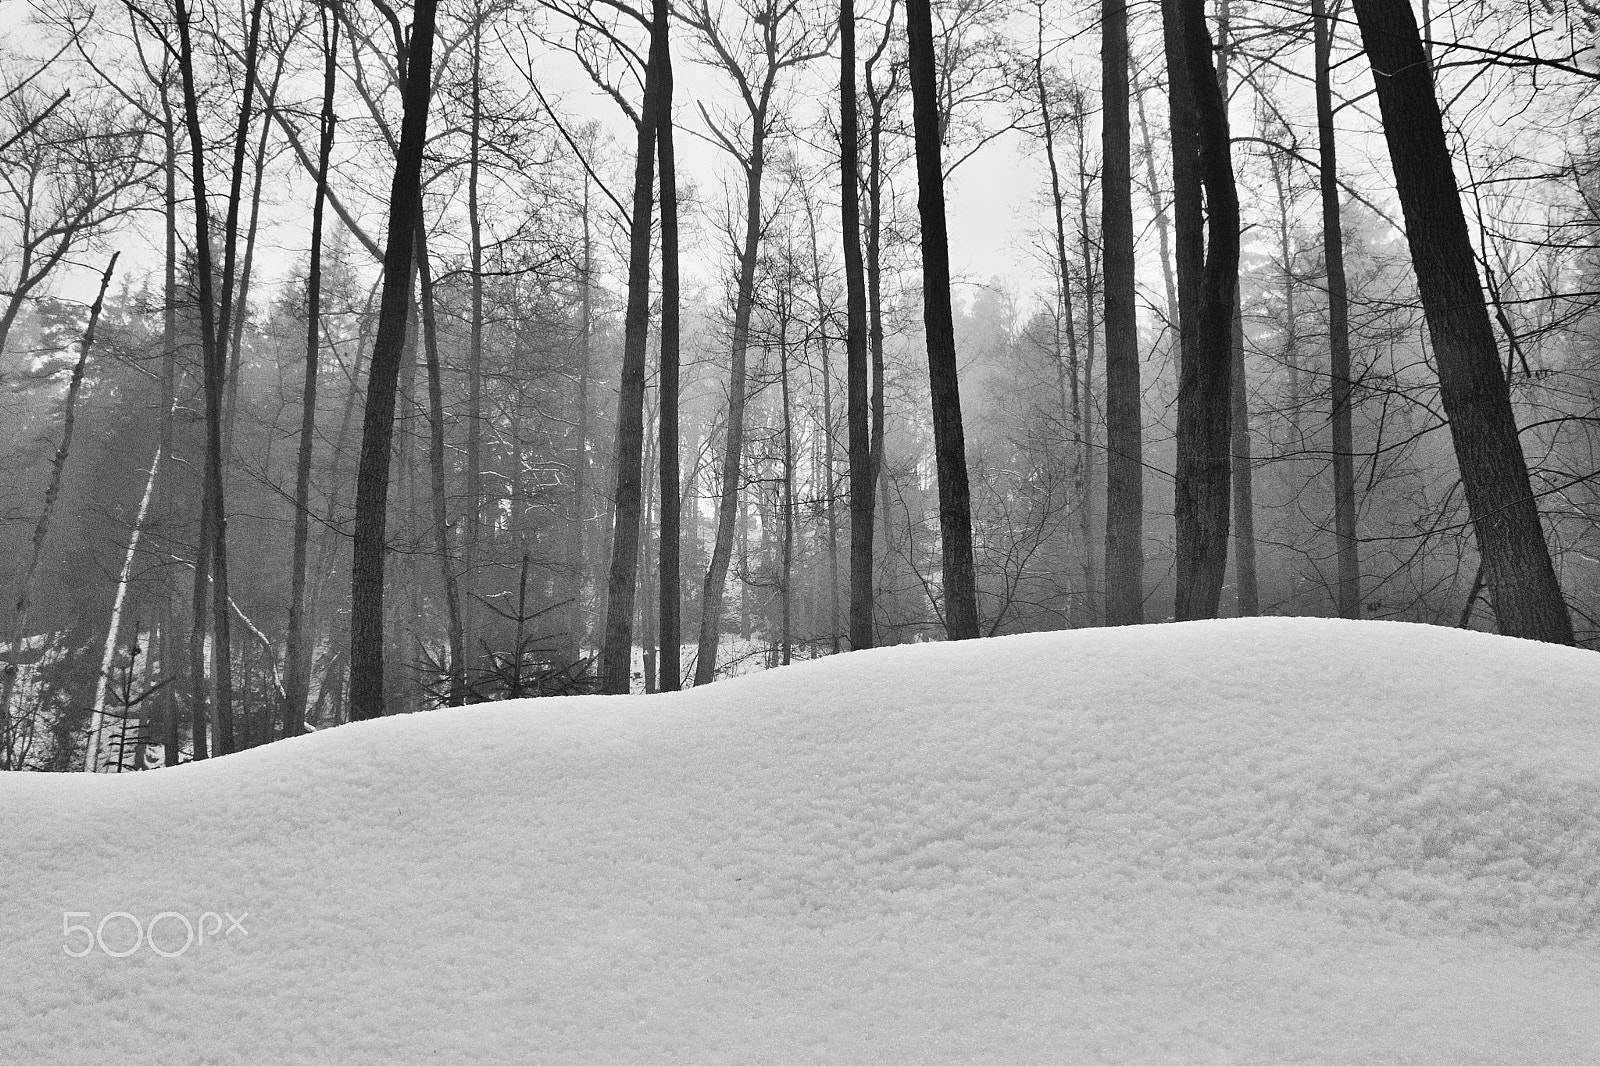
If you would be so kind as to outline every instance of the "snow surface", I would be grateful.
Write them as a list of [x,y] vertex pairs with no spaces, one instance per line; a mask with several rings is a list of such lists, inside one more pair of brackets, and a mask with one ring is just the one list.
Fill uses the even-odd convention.
[[[1391,623],[1266,619],[1071,632],[905,647],[817,661],[672,696],[524,701],[352,725],[207,763],[123,776],[7,775],[0,782],[0,1058],[18,1064],[163,1063],[722,1063],[1581,1064],[1600,1064],[1600,655],[1467,632]],[[231,912],[249,930],[176,955],[66,956],[62,912],[106,914]],[[104,928],[111,951],[133,944],[131,926],[117,918]],[[157,939],[171,953],[183,938],[171,918]]]

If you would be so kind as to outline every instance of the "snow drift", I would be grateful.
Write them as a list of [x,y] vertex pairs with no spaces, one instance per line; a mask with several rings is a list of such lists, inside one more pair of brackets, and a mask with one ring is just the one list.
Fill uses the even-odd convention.
[[[1594,1065],[1600,1050],[1600,655],[1485,635],[1392,623],[1270,619],[1084,631],[891,649],[818,661],[673,696],[524,701],[354,725],[212,762],[123,777],[9,775],[0,780],[0,1046],[15,1063],[1027,1063],[1520,1063]],[[243,929],[185,946],[184,929],[206,914],[230,915]]]

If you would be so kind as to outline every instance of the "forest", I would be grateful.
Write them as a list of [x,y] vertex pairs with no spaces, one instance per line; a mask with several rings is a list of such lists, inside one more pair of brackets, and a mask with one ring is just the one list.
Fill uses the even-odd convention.
[[[1396,619],[1590,647],[1600,642],[1600,130],[1595,0],[839,0],[278,0],[8,0],[0,64],[0,615],[0,769],[119,771],[196,761],[349,721],[506,698],[660,691],[877,645],[1261,614]],[[1015,222],[1000,255],[972,253],[974,212]]]

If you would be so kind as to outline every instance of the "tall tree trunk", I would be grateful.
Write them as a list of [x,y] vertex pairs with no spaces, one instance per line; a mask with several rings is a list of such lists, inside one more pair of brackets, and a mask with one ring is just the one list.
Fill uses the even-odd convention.
[[[1086,138],[1087,110],[1083,96],[1080,91],[1074,98],[1073,122],[1078,178],[1078,235],[1083,262],[1084,324],[1082,348],[1081,383],[1073,382],[1074,405],[1079,413],[1079,452],[1077,470],[1079,490],[1081,539],[1084,546],[1083,566],[1085,612],[1089,625],[1099,625],[1102,617],[1097,576],[1096,547],[1092,534],[1095,524],[1095,460],[1093,380],[1097,352],[1095,313],[1096,297],[1101,285],[1095,266],[1095,250],[1099,243],[1089,212],[1092,166],[1088,158]],[[1067,317],[1069,353],[1078,347],[1069,304]]]
[[104,723],[107,687],[114,661],[116,642],[120,627],[133,565],[149,512],[161,465],[162,451],[158,447],[150,465],[139,507],[136,514],[116,586],[92,712],[84,769],[88,772],[98,772],[104,760],[101,745]]
[[761,232],[762,190],[767,130],[764,108],[754,119],[749,165],[746,169],[746,225],[740,255],[731,344],[729,403],[720,476],[718,514],[715,539],[703,590],[703,606],[694,684],[709,684],[714,679],[727,574],[731,560],[735,519],[739,506],[740,478],[742,462],[750,320],[754,299],[754,279]]
[[76,424],[77,404],[107,290],[119,256],[120,252],[113,254],[103,273],[97,295],[92,305],[77,359],[73,368],[65,401],[61,441],[52,460],[49,480],[40,514],[33,531],[27,563],[20,582],[6,664],[0,679],[0,758],[4,760],[0,768],[11,769],[11,703],[20,670],[20,656],[25,642],[32,603],[31,592],[53,516],[71,449]]
[[[854,0],[841,0],[840,15],[841,62],[840,73],[841,132],[840,137],[841,224],[846,287],[846,382],[850,502],[849,611],[849,642],[853,651],[873,646],[874,569],[873,554],[874,471],[869,419],[867,292],[861,239],[859,149],[860,138],[856,86],[856,45]],[[830,440],[829,489],[831,499],[831,444]]]
[[384,593],[385,533],[396,394],[407,329],[416,230],[421,199],[421,168],[431,87],[432,58],[437,0],[416,0],[405,82],[402,130],[392,185],[379,325],[370,365],[356,493],[352,576],[349,716],[354,721],[384,715]]
[[889,488],[885,457],[886,406],[885,401],[884,346],[885,335],[882,303],[882,202],[884,181],[882,155],[884,112],[898,72],[891,73],[891,84],[880,93],[874,79],[874,65],[883,55],[892,34],[887,23],[877,51],[865,63],[865,85],[871,110],[868,133],[868,170],[866,180],[868,218],[864,240],[866,283],[868,307],[868,344],[872,369],[871,416],[871,470],[876,485],[875,510],[881,517],[881,530],[884,546],[889,545],[890,525]]
[[682,519],[680,453],[680,298],[678,212],[672,108],[673,84],[669,35],[669,6],[667,0],[654,0],[652,35],[660,58],[659,100],[657,107],[657,142],[660,158],[662,257],[662,306],[659,381],[659,439],[658,446],[660,506],[658,625],[660,650],[658,669],[660,691],[678,691],[682,681],[681,648],[681,533]]
[[585,172],[582,220],[583,227],[580,290],[579,360],[576,420],[567,545],[568,601],[565,626],[563,664],[570,666],[581,657],[585,634],[583,596],[586,563],[585,528],[587,520],[589,379],[593,329],[592,299],[593,245],[590,212],[590,178]]
[[1439,372],[1440,390],[1485,571],[1485,580],[1502,634],[1563,644],[1574,643],[1571,621],[1546,545],[1486,304],[1452,166],[1428,60],[1410,4],[1383,0],[1355,0],[1354,8],[1371,65],[1411,253]]
[[434,288],[420,203],[417,218],[416,250],[428,396],[430,491],[435,542],[446,600],[448,663],[448,706],[462,706],[466,699],[463,615],[453,548],[451,543],[446,494],[445,437],[441,367],[438,346]]
[[1231,423],[1232,501],[1234,528],[1234,563],[1236,594],[1236,614],[1242,618],[1260,614],[1253,503],[1252,446],[1249,425],[1249,409],[1246,383],[1244,331],[1241,304],[1235,299],[1230,349],[1232,374],[1230,386]]
[[[1253,479],[1249,408],[1245,361],[1245,342],[1241,299],[1236,281],[1233,305],[1230,350],[1231,379],[1230,386],[1230,445],[1236,614],[1241,617],[1255,616],[1260,612],[1253,505]],[[1229,75],[1233,52],[1231,0],[1221,0],[1218,23],[1218,76],[1219,92],[1225,112],[1229,102]]]
[[[826,325],[830,319],[823,282],[815,204],[810,195],[804,198],[809,229],[813,291],[819,326],[816,333],[822,383],[822,470],[814,474],[814,482],[822,486],[824,502],[825,543],[828,561],[827,592],[829,617],[828,632],[831,654],[841,652],[841,607],[838,540],[839,527],[836,489],[831,344]],[[861,304],[862,424],[865,439],[867,397],[865,385],[865,301],[864,278],[862,282]],[[863,449],[866,490],[871,494],[870,446]],[[857,187],[856,229],[858,266],[860,266],[859,191]],[[869,552],[867,578],[869,591],[871,586],[871,558]]]
[[334,106],[339,20],[319,10],[323,28],[324,73],[318,161],[315,181],[306,310],[307,328],[301,423],[297,453],[290,610],[286,643],[286,695],[282,728],[285,738],[304,732],[311,665],[311,647],[305,636],[307,561],[309,544],[310,486],[316,418],[322,277],[322,242],[327,179],[337,117]]
[[[222,479],[222,405],[225,363],[214,294],[209,212],[204,167],[205,155],[195,78],[189,13],[186,0],[174,0],[180,40],[179,63],[191,152],[191,176],[196,228],[195,253],[204,376],[206,436],[205,482],[197,557],[191,654],[196,679],[195,716],[197,723],[204,719],[203,647],[205,607],[209,592],[214,630],[213,649],[219,751],[225,754],[233,750],[230,623],[226,605],[226,519]],[[205,732],[202,725],[196,739],[196,758],[201,756]],[[253,56],[247,62],[247,77],[254,74]],[[248,117],[248,102],[240,118],[243,127]],[[236,219],[236,201],[229,213]],[[236,144],[236,160],[243,156]]]
[[1128,14],[1126,0],[1104,0],[1102,15],[1103,178],[1102,190],[1107,468],[1106,472],[1105,619],[1111,626],[1143,623],[1143,558],[1142,537],[1143,497],[1140,374],[1137,330],[1131,168],[1131,129],[1128,110],[1129,90]]
[[[468,173],[468,225],[470,242],[471,316],[467,372],[468,382],[466,460],[465,478],[469,497],[463,551],[463,570],[469,592],[477,588],[486,496],[482,466],[483,408],[484,264],[480,202],[481,164],[482,75],[481,64],[483,11],[481,2],[474,0],[473,8]],[[463,628],[469,641],[472,635],[473,601],[470,594],[463,604]]]
[[638,118],[632,211],[630,222],[630,259],[614,463],[614,514],[603,643],[600,658],[600,692],[613,695],[629,692],[642,505],[643,421],[649,315],[650,260],[656,144],[661,72],[657,34],[652,30],[643,97]]
[[1315,86],[1319,142],[1319,174],[1329,309],[1332,463],[1337,571],[1337,604],[1340,617],[1361,618],[1362,602],[1354,479],[1351,364],[1348,287],[1345,271],[1331,79],[1332,30],[1324,0],[1312,0],[1315,59]]
[[[164,206],[165,262],[163,321],[163,357],[161,374],[162,414],[158,429],[159,449],[164,456],[171,454],[177,389],[177,181],[178,161],[177,128],[166,78],[161,85],[162,124],[164,156],[165,202]],[[164,714],[164,766],[177,766],[181,756],[179,701],[176,693],[177,685],[169,685],[163,696]],[[162,667],[175,674],[178,655],[173,633],[175,615],[172,590],[169,585],[165,590]],[[169,504],[164,510],[171,516],[174,509]]]
[[937,96],[937,76],[929,0],[907,0],[907,28],[922,237],[924,320],[927,346],[940,513],[945,628],[950,640],[979,637],[970,499],[955,347]]
[[[1236,294],[1239,246],[1239,211],[1232,169],[1226,106],[1211,58],[1212,44],[1202,0],[1164,0],[1163,13],[1168,35],[1169,79],[1172,83],[1174,180],[1178,195],[1179,283],[1182,348],[1178,403],[1175,509],[1177,551],[1175,617],[1179,621],[1217,617],[1227,561],[1230,500],[1232,321]],[[1191,275],[1186,299],[1185,272]],[[1206,216],[1201,218],[1203,189]]]
[[792,295],[786,290],[778,295],[779,332],[778,345],[782,439],[782,498],[780,565],[781,622],[780,665],[789,665],[792,660],[793,632],[794,500],[796,470],[795,447],[791,403],[790,372],[788,354],[788,328],[792,310]]

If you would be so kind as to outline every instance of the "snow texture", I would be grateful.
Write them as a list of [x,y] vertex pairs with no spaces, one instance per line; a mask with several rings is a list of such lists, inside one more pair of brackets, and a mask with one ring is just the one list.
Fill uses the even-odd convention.
[[[799,1063],[1436,1064],[1600,1064],[1600,655],[1468,632],[1392,623],[1265,619],[1072,632],[902,647],[817,661],[675,695],[523,701],[352,725],[206,763],[126,776],[9,775],[0,780],[0,1058],[21,1064]],[[155,940],[118,959],[64,931],[63,911],[93,929],[107,914],[240,914],[246,931],[187,949],[176,918],[158,922]],[[130,920],[114,917],[101,930],[110,952],[136,945]]]

